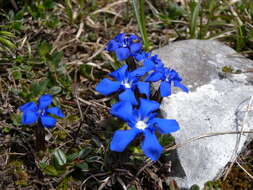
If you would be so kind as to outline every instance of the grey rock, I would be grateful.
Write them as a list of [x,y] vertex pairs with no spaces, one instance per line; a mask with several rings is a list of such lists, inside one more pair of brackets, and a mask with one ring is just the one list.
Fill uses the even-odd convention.
[[[217,41],[187,40],[173,43],[154,52],[162,59],[166,66],[173,68],[184,78],[183,83],[190,87],[190,92],[186,93],[178,91],[168,98],[163,98],[161,105],[162,115],[166,118],[171,118],[176,119],[179,123],[181,128],[179,131],[172,134],[175,138],[177,144],[183,143],[192,137],[196,137],[211,133],[240,131],[243,127],[244,131],[253,130],[253,113],[252,109],[247,110],[250,101],[253,94],[252,75],[249,71],[253,68],[253,62],[238,54],[231,48]],[[246,142],[251,139],[252,135],[243,134],[241,138],[239,134],[227,134],[203,138],[188,143],[177,149],[179,160],[186,176],[174,178],[178,183],[181,188],[188,188],[194,184],[196,184],[203,188],[205,182],[216,179],[223,174],[225,167],[234,155],[239,153],[244,147]],[[228,73],[222,72],[222,67],[229,67],[238,72]],[[238,144],[238,151],[234,153]],[[246,113],[249,115],[245,118]]]
[[[223,67],[231,67],[235,70],[242,71],[246,72],[253,69],[253,64],[251,60],[247,59],[239,54],[231,48],[217,41],[205,40],[186,40],[173,43],[158,50],[154,51],[154,54],[158,54],[160,59],[165,63],[165,65],[174,69],[179,72],[184,79],[184,83],[189,86],[193,90],[198,87],[209,82],[214,79],[219,79]],[[249,82],[253,81],[252,75],[245,73]]]

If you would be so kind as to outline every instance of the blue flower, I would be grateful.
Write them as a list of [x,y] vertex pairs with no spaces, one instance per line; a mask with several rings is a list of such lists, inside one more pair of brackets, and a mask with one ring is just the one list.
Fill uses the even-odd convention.
[[48,94],[41,96],[38,101],[39,103],[37,104],[33,102],[29,102],[19,107],[19,108],[23,113],[22,119],[21,122],[24,125],[30,125],[36,123],[38,120],[44,127],[49,128],[51,128],[55,126],[56,122],[56,119],[48,115],[48,114],[52,114],[62,118],[64,117],[64,115],[61,110],[57,107],[52,107],[48,108],[48,107],[52,102],[52,96]]
[[133,106],[128,102],[120,102],[113,105],[111,110],[111,114],[127,122],[130,129],[128,130],[119,130],[115,132],[110,145],[110,149],[113,151],[120,152],[124,151],[130,142],[134,140],[137,135],[142,134],[144,135],[144,139],[141,145],[142,150],[146,156],[155,161],[159,158],[163,150],[162,146],[159,143],[155,134],[156,131],[158,131],[162,134],[168,134],[175,131],[179,130],[179,126],[176,120],[168,119],[163,119],[155,117],[158,114],[153,112],[159,108],[160,104],[154,101],[144,99],[140,98],[140,105],[139,109],[133,109]]
[[138,62],[143,61],[144,63],[144,67],[145,65],[148,66],[150,65],[152,68],[152,69],[156,67],[160,67],[164,65],[163,64],[161,60],[159,59],[157,54],[153,56],[151,54],[153,53],[149,52],[147,53],[143,51],[144,52],[141,52],[135,55],[134,57]]
[[183,91],[188,93],[189,91],[187,87],[181,83],[182,79],[176,71],[172,69],[166,68],[165,67],[163,75],[161,79],[160,88],[160,95],[163,97],[170,96],[171,94],[171,84],[173,81],[174,86],[177,87],[181,88]]
[[115,52],[117,57],[118,61],[122,61],[126,59],[130,56],[133,56],[141,51],[142,47],[141,39],[135,35],[132,34],[128,35],[124,33],[122,33],[118,35],[110,41],[107,44],[105,49],[110,52]]
[[145,81],[152,82],[156,82],[160,80],[161,80],[160,87],[160,95],[163,97],[170,96],[171,94],[171,87],[173,81],[174,86],[177,87],[181,88],[184,92],[189,92],[188,88],[184,85],[181,83],[182,79],[176,71],[172,69],[164,67],[157,67],[152,73],[145,78]]
[[151,52],[148,52],[148,53],[144,51],[140,52],[138,54],[134,55],[135,60],[139,62],[144,60],[145,59],[149,58],[151,56]]
[[117,70],[109,74],[109,76],[113,77],[117,81],[113,81],[111,80],[106,78],[101,81],[96,87],[96,91],[106,96],[118,91],[124,91],[120,94],[119,95],[119,99],[122,101],[128,101],[134,105],[137,105],[138,103],[135,97],[134,91],[137,87],[140,93],[145,94],[149,99],[150,91],[150,83],[146,82],[139,81],[139,77],[138,71],[129,72],[128,69],[127,71],[128,67],[126,64]]
[[134,57],[138,62],[142,62],[143,64],[144,65],[138,68],[139,69],[135,69],[140,73],[142,73],[141,77],[142,76],[146,73],[152,71],[154,71],[146,78],[150,79],[145,81],[152,81],[156,80],[157,81],[161,79],[163,74],[162,74],[164,69],[164,65],[160,59],[159,60],[158,55],[151,56],[151,52],[148,53],[144,52],[140,52],[140,53],[134,56]]

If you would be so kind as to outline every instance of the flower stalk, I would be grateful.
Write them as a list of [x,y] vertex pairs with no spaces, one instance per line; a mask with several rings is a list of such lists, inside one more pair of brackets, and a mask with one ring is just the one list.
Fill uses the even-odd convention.
[[46,148],[45,133],[45,129],[41,123],[42,122],[38,122],[38,124],[35,128],[35,136],[36,140],[35,142],[36,150],[37,152],[42,151],[44,151]]

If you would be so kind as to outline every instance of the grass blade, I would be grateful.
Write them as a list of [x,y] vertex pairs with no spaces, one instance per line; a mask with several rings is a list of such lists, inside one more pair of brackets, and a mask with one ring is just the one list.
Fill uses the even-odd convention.
[[142,0],[132,0],[132,3],[134,10],[138,25],[143,41],[145,51],[146,50],[148,50],[149,46],[149,44],[147,36],[146,25],[144,7],[144,2],[146,1]]
[[191,2],[190,5],[191,12],[190,23],[189,22],[190,26],[189,25],[190,33],[190,37],[192,38],[196,38],[197,36],[197,27],[199,15],[200,10],[200,6],[199,3],[193,2]]

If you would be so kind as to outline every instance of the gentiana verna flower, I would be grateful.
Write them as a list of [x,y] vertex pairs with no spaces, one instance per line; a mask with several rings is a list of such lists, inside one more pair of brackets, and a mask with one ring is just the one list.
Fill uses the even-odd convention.
[[149,75],[153,77],[151,78],[155,78],[157,81],[161,79],[164,67],[164,65],[160,59],[159,60],[158,55],[151,56],[151,52],[147,53],[145,52],[141,52],[135,56],[135,59],[143,64],[144,65],[140,67],[135,70],[143,74],[139,76],[142,76],[148,72],[153,71],[151,75]]
[[141,145],[142,151],[143,149],[144,154],[154,161],[158,160],[163,150],[162,146],[159,143],[157,138],[155,134],[156,130],[162,134],[168,134],[179,130],[179,126],[176,120],[170,119],[164,119],[156,117],[157,113],[153,111],[159,109],[160,104],[154,101],[149,100],[140,98],[140,105],[139,109],[134,109],[132,104],[125,101],[117,103],[113,105],[111,110],[111,114],[127,122],[130,129],[128,130],[119,130],[115,132],[110,145],[110,149],[113,151],[120,152],[124,151],[131,141],[133,141],[136,136],[140,134],[144,134],[144,139]]
[[148,76],[145,80],[145,81],[154,82],[161,80],[160,87],[160,95],[163,97],[170,96],[171,94],[171,88],[172,82],[175,87],[179,87],[180,88],[185,92],[189,92],[188,88],[184,85],[181,83],[182,79],[176,71],[172,69],[163,67],[159,67],[161,68],[158,68]]
[[138,103],[135,96],[134,91],[137,87],[140,93],[145,94],[148,98],[150,94],[150,83],[146,82],[139,81],[138,72],[135,71],[131,72],[127,71],[128,67],[129,66],[125,65],[123,66],[117,70],[109,74],[109,76],[113,77],[116,81],[112,81],[112,80],[106,78],[101,81],[96,87],[96,91],[106,96],[111,94],[115,92],[121,92],[119,95],[119,99],[122,101],[128,101],[134,105],[137,105]]
[[52,95],[46,94],[47,95],[42,95],[39,99],[37,104],[33,102],[29,102],[19,107],[19,108],[23,113],[22,119],[21,122],[24,125],[29,125],[33,124],[37,122],[40,122],[43,126],[47,128],[51,128],[55,126],[56,122],[56,119],[50,116],[49,114],[55,115],[58,117],[62,118],[65,116],[64,115],[61,110],[57,107],[52,107],[48,108],[48,106],[50,106],[52,102]]
[[144,66],[152,67],[150,68],[153,69],[156,67],[163,67],[163,65],[164,65],[160,59],[159,59],[157,54],[152,56],[150,51],[149,53],[143,52],[141,52],[134,56],[134,58],[139,62],[143,61],[142,62],[144,63]]
[[107,44],[105,49],[110,52],[115,52],[118,61],[122,61],[125,60],[131,56],[133,56],[140,52],[142,48],[142,46],[141,39],[137,36],[132,34],[128,35],[124,33],[122,33],[118,35],[110,41]]

